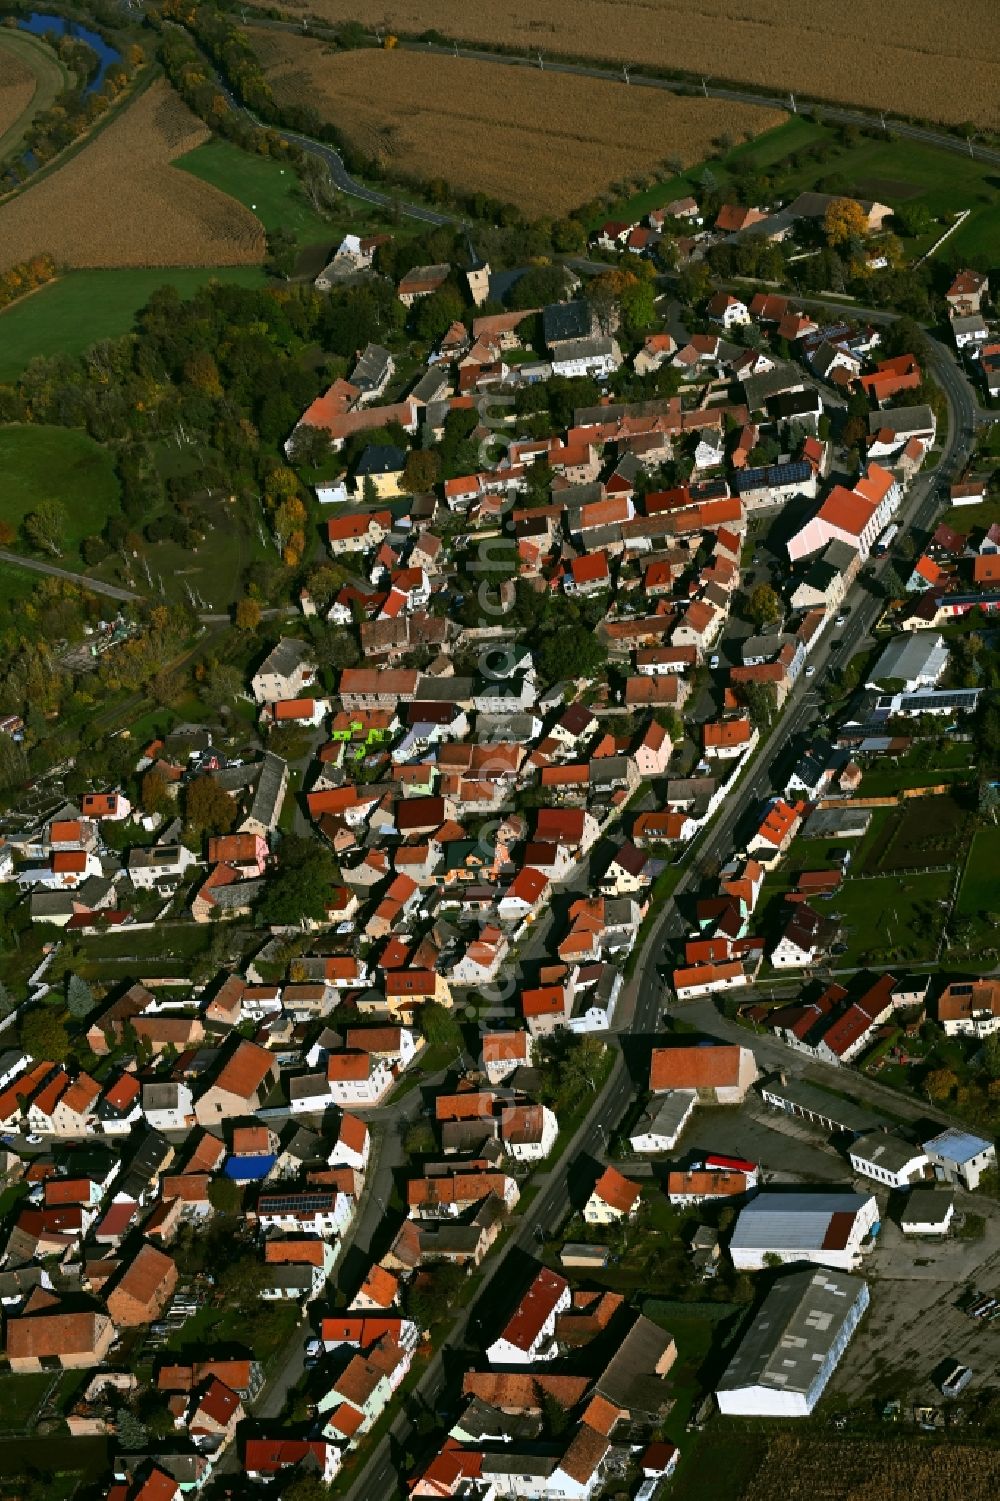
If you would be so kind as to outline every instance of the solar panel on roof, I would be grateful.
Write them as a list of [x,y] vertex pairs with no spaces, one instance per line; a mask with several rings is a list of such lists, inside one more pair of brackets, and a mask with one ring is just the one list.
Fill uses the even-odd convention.
[[737,476],[736,483],[739,492],[755,489],[764,485],[779,486],[808,480],[812,474],[811,467],[804,461],[748,470]]
[[301,1210],[318,1209],[325,1207],[332,1207],[336,1199],[336,1194],[308,1194],[269,1195],[260,1199],[258,1206],[259,1213],[278,1213]]

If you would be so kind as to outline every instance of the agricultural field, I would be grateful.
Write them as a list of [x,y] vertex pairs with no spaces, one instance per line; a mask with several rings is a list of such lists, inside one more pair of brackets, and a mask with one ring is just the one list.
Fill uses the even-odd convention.
[[[961,27],[942,27],[942,10],[935,0],[858,0],[845,30],[845,12],[837,0],[817,0],[797,8],[782,0],[706,0],[693,9],[682,0],[647,0],[643,5],[604,0],[497,0],[488,7],[471,7],[462,0],[391,0],[377,11],[379,25],[413,36],[434,28],[449,38],[508,47],[523,55],[543,52],[676,69],[783,90],[792,89],[834,100],[950,123],[972,122],[991,129],[1000,125],[1000,96],[996,88],[1000,43],[994,0],[970,0],[963,10]],[[359,19],[355,0],[285,0],[280,9],[297,17],[307,14],[335,24]],[[847,45],[847,32],[872,44]]]
[[656,169],[669,156],[686,165],[704,160],[721,137],[735,141],[769,129],[785,118],[782,111],[625,87],[621,84],[400,50],[329,51],[321,41],[291,33],[255,31],[250,36],[281,104],[308,104],[320,110],[360,151],[387,166],[424,179],[442,178],[460,190],[483,192],[535,216],[564,213],[605,190],[617,179]]
[[66,70],[53,51],[45,43],[23,31],[0,26],[0,161],[13,152],[35,115],[49,106],[65,86],[67,78]]
[[880,1501],[905,1497],[910,1501],[988,1501],[1000,1484],[1000,1450],[956,1443],[935,1444],[910,1434],[903,1438],[887,1441],[779,1433],[770,1439],[764,1459],[745,1494],[745,1501],[772,1501],[779,1495],[786,1501]]
[[[924,867],[954,864],[967,846],[971,813],[954,796],[909,799],[893,811],[883,828],[881,838],[870,847],[864,869],[870,872],[889,873]],[[933,783],[937,779],[927,774],[924,781]]]
[[8,47],[4,36],[0,33],[0,140],[4,137],[28,111],[37,86],[35,74],[26,61],[22,60],[18,52]]
[[[77,560],[77,550],[83,538],[100,533],[110,516],[118,507],[118,486],[110,455],[81,430],[39,425],[0,427],[0,474],[4,475],[0,492],[0,520],[18,530],[24,518],[44,500],[58,500],[65,506],[68,516],[65,556],[52,560],[71,568]],[[5,579],[7,564],[0,565]]]
[[69,267],[259,265],[265,254],[264,229],[257,217],[238,201],[170,165],[175,159],[208,138],[207,130],[162,80],[156,80],[66,163],[0,204],[0,257],[6,266],[46,251]]

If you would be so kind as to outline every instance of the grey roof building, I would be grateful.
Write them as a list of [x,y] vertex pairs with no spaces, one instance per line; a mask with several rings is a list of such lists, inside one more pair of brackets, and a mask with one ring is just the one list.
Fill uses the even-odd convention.
[[378,395],[383,391],[394,369],[393,359],[388,350],[371,342],[366,347],[358,361],[350,377],[351,383],[364,395]]
[[879,1211],[875,1197],[842,1190],[787,1193],[765,1190],[742,1208],[733,1230],[729,1247],[732,1263],[737,1270],[760,1270],[773,1256],[783,1262],[814,1262],[844,1270],[855,1268],[864,1249],[870,1248],[868,1238],[877,1232]]
[[870,1299],[867,1285],[861,1278],[820,1269],[785,1276],[773,1285],[715,1392],[720,1411],[726,1414],[785,1417],[807,1416],[813,1409],[841,1357]]
[[918,631],[896,637],[888,643],[871,672],[867,685],[873,688],[892,680],[899,680],[905,692],[913,692],[921,688],[933,687],[939,680],[949,661],[949,651],[943,637],[937,633]]
[[[283,802],[288,779],[288,766],[284,759],[269,751],[264,754],[248,813],[239,826],[241,831],[258,833],[265,835],[276,827]],[[226,888],[215,888],[212,896],[217,899]]]
[[886,1120],[875,1113],[859,1107],[839,1095],[797,1079],[777,1079],[761,1085],[761,1093],[765,1103],[786,1113],[811,1122],[829,1133],[842,1132],[859,1135],[889,1124]]
[[593,311],[589,303],[582,300],[547,305],[543,310],[543,335],[546,346],[556,346],[567,342],[589,338],[593,332],[594,324]]

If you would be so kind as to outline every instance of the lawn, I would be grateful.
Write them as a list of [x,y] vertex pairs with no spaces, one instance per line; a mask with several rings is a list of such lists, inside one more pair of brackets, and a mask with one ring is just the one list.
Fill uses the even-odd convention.
[[767,1452],[767,1439],[763,1433],[753,1433],[730,1427],[726,1420],[716,1418],[708,1429],[682,1444],[682,1458],[675,1478],[669,1486],[670,1501],[740,1501],[762,1464]]
[[1000,827],[981,828],[975,833],[970,854],[958,896],[957,911],[963,914],[974,915],[984,910],[996,910],[1000,905]]
[[860,966],[866,963],[906,959],[919,962],[934,960],[953,878],[950,871],[912,877],[887,876],[873,879],[847,880],[829,901],[818,905],[823,915],[837,915],[843,926],[847,950],[833,959],[836,967]]
[[[202,501],[201,510],[210,527],[197,548],[188,548],[170,539],[143,544],[142,552],[156,581],[162,583],[164,596],[173,602],[189,603],[222,613],[243,593],[242,579],[246,567],[268,555],[250,512],[219,494]],[[124,574],[120,557],[113,554],[92,571],[95,577],[143,590],[148,586],[144,570],[140,565],[134,567],[130,577]]]
[[69,518],[64,556],[51,561],[72,564],[77,560],[79,544],[85,537],[101,533],[110,515],[118,509],[118,485],[109,454],[82,431],[62,427],[38,425],[15,425],[0,428],[0,475],[4,476],[0,492],[0,519],[19,529],[24,519],[42,500],[55,499],[64,504]]
[[9,1434],[22,1432],[56,1377],[56,1373],[50,1372],[7,1374],[0,1381],[0,1431]]
[[392,213],[356,199],[338,195],[335,208],[327,217],[317,213],[305,197],[296,174],[290,166],[245,152],[229,142],[215,138],[177,159],[175,165],[237,199],[255,213],[269,233],[281,228],[293,235],[301,248],[318,243],[331,248],[348,232],[363,234],[391,226],[394,234],[407,233],[406,223],[394,226]]
[[[732,173],[726,168],[741,159],[750,158],[765,170],[788,155],[814,143],[825,134],[822,126],[796,115],[750,142],[735,148],[718,162],[712,161],[712,173],[722,182],[730,180]],[[694,167],[683,174],[635,194],[614,205],[611,216],[635,221],[675,198],[697,193],[702,167]],[[609,216],[603,212],[592,222],[594,229]]]
[[0,314],[0,382],[15,380],[34,356],[79,355],[99,340],[118,337],[132,330],[137,313],[160,286],[172,285],[185,299],[214,279],[251,287],[265,284],[265,273],[257,267],[234,267],[230,268],[81,270],[68,272],[57,281],[18,302]]

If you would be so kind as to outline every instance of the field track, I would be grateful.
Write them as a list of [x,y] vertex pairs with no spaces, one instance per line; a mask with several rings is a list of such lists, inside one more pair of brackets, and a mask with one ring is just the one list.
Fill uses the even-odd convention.
[[45,43],[24,31],[0,25],[0,160],[4,159],[15,149],[35,115],[48,108],[65,86],[67,75],[61,63]]
[[514,204],[532,216],[566,212],[606,189],[618,179],[661,168],[666,157],[690,166],[711,154],[720,136],[735,142],[779,124],[785,115],[777,110],[626,88],[616,83],[522,69],[506,70],[487,63],[405,50],[332,52],[319,40],[281,30],[252,30],[249,36],[281,104],[308,104],[317,109],[370,158],[425,179],[442,177],[461,190],[483,193]]
[[[470,6],[466,0],[387,0],[364,17],[366,24],[417,35],[433,27],[449,38],[486,46],[499,44],[529,56],[539,52],[669,68],[781,90],[791,89],[839,102],[952,124],[970,120],[981,127],[1000,128],[1000,91],[995,86],[1000,62],[1000,36],[994,0],[967,0],[960,25],[945,24],[939,0],[858,0],[847,13],[839,0],[811,0],[807,7],[784,0],[699,0],[695,9],[685,0],[495,0],[488,6]],[[280,7],[291,17],[312,16],[331,24],[359,19],[355,0],[284,0]]]
[[261,264],[265,251],[264,229],[254,214],[230,196],[171,165],[172,161],[208,138],[209,132],[162,79],[144,90],[65,164],[0,205],[0,268],[47,251],[68,267],[219,266]]

